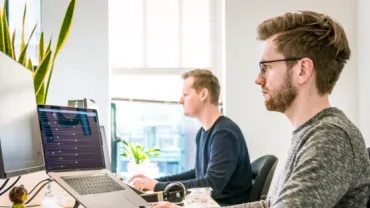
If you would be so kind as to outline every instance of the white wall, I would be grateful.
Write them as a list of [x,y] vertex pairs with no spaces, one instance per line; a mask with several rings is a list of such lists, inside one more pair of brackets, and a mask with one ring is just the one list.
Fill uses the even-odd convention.
[[225,54],[225,68],[224,72],[226,85],[224,101],[227,115],[238,123],[241,127],[245,135],[252,160],[265,154],[274,154],[281,160],[285,158],[290,141],[292,128],[287,118],[282,114],[269,112],[265,109],[260,87],[255,84],[254,81],[259,72],[258,63],[260,59],[260,53],[261,49],[260,42],[256,40],[256,28],[264,19],[288,12],[293,12],[299,10],[311,10],[326,13],[341,23],[347,33],[352,51],[352,58],[345,68],[337,85],[332,96],[332,105],[340,108],[356,123],[358,123],[357,110],[357,64],[356,55],[357,57],[357,23],[357,1],[341,0],[328,0],[324,1],[318,0],[304,1],[300,0],[262,1],[225,0],[225,45],[226,49]]
[[369,91],[370,87],[370,72],[369,68],[370,40],[370,13],[369,15],[370,7],[370,0],[358,0],[358,48],[358,89],[359,97],[358,95],[359,108],[359,112],[358,116],[359,118],[360,128],[363,134],[368,146],[370,146],[370,130],[369,126],[370,122],[370,95]]
[[[109,86],[109,76],[110,76],[108,55],[108,1],[90,0],[77,0],[76,3],[75,13],[69,37],[56,61],[48,95],[47,104],[58,105],[67,105],[69,100],[88,98],[95,100],[99,108],[99,118],[100,124],[108,128],[109,124],[109,109],[110,105]],[[46,32],[46,38],[53,34],[53,39],[55,43],[59,33],[60,28],[69,0],[64,0],[52,1],[42,1],[42,30]]]

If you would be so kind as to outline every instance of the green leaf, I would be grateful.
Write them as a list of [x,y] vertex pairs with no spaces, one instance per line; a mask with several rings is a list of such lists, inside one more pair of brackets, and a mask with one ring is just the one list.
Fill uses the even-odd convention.
[[21,39],[20,50],[21,52],[24,51],[25,47],[26,47],[25,44],[25,29],[26,13],[27,7],[26,3],[25,3],[23,15],[22,24],[22,32]]
[[[46,80],[49,73],[48,73],[51,60],[52,51],[49,51],[45,57],[39,65],[34,74],[34,86],[36,94],[37,97],[39,93],[41,96],[43,92],[44,96],[45,95],[45,91],[44,86],[45,80]],[[43,100],[38,100],[38,104],[40,104],[39,101],[41,102]],[[45,99],[41,97],[40,99],[46,100]]]
[[38,91],[40,92],[36,94],[36,98],[37,104],[43,104],[47,103],[44,101],[46,101],[45,96],[45,87],[44,83],[41,87],[40,91]]
[[51,50],[52,38],[50,38],[48,45],[44,53],[43,57],[45,57],[47,53]]
[[15,47],[15,42],[16,30],[14,30],[12,37],[12,41],[13,55],[13,59],[16,60]]
[[28,58],[27,63],[27,68],[31,70],[33,73],[33,66],[32,62],[30,58]]
[[30,41],[32,37],[37,26],[37,24],[36,24],[33,29],[30,35],[26,45],[25,46],[21,51],[20,55],[18,59],[18,62],[25,65],[24,62],[25,64],[26,58],[26,52]]
[[4,7],[2,13],[2,31],[4,52],[6,54],[14,59],[13,54],[13,49],[12,47],[10,34],[7,20],[6,13],[6,3],[4,3]]
[[42,59],[43,61],[44,53],[44,32],[42,32],[40,38],[38,50],[39,63],[41,63]]
[[124,145],[129,146],[127,141],[123,140],[121,141]]
[[131,144],[133,143],[128,143],[131,151],[132,155],[136,161],[138,161],[139,155],[137,151],[136,152],[136,148]]
[[[3,29],[4,31],[3,26],[3,10],[1,7],[0,10],[0,51],[5,52],[4,40]],[[4,4],[7,2],[5,1],[4,1]],[[5,4],[4,7],[5,8],[6,5]]]
[[66,41],[69,35],[70,30],[74,13],[74,11],[76,0],[71,0],[69,4],[59,33],[58,41],[56,47],[53,63],[56,57],[59,53]]

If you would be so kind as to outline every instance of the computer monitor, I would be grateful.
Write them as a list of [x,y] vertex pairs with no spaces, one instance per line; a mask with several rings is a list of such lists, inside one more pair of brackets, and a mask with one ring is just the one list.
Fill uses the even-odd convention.
[[0,52],[0,178],[7,178],[37,171],[44,170],[43,156],[40,131],[37,113],[36,97],[35,96],[32,72],[6,55]]

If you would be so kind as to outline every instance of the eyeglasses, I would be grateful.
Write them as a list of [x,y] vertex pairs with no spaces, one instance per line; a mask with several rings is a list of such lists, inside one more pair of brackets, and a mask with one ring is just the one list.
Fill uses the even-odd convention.
[[290,58],[282,59],[273,60],[263,61],[259,62],[260,72],[261,76],[264,78],[265,78],[265,74],[266,70],[267,69],[263,68],[263,65],[267,63],[279,62],[284,61],[297,61],[303,59],[301,58],[294,57]]

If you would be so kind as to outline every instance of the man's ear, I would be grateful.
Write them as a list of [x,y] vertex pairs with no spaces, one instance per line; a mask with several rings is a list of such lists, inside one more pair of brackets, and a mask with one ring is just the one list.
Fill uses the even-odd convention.
[[297,72],[298,77],[297,81],[299,84],[303,84],[307,82],[314,74],[314,66],[313,61],[309,58],[303,58],[298,62],[298,66],[299,68]]
[[203,88],[200,92],[199,94],[200,94],[201,101],[204,102],[209,96],[209,92],[207,88]]

